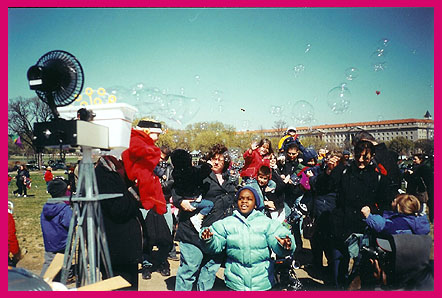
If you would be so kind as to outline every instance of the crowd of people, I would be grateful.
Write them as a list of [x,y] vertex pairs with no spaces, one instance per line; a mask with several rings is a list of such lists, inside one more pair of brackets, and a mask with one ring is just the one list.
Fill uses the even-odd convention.
[[[290,127],[274,149],[270,140],[265,138],[252,144],[243,154],[244,164],[238,172],[233,168],[228,148],[222,144],[215,144],[194,164],[191,156],[184,148],[172,150],[166,146],[158,147],[156,143],[162,131],[160,122],[144,119],[132,129],[129,148],[119,156],[104,155],[94,164],[99,193],[121,193],[121,197],[100,201],[113,273],[126,279],[131,285],[127,290],[138,290],[139,266],[143,279],[150,279],[152,272],[157,271],[166,277],[171,274],[168,260],[178,258],[174,241],[178,242],[180,263],[176,276],[175,291],[207,291],[213,288],[218,270],[223,266],[225,284],[228,289],[237,291],[274,289],[276,284],[274,265],[276,259],[290,255],[295,261],[303,251],[303,237],[311,243],[312,261],[308,268],[336,290],[348,290],[358,276],[358,289],[392,289],[425,290],[432,289],[432,267],[429,256],[432,242],[427,240],[434,214],[434,169],[422,154],[414,154],[412,166],[404,171],[400,170],[397,156],[382,143],[378,144],[370,134],[362,131],[353,136],[352,151],[336,152],[303,147],[294,127]],[[54,253],[63,251],[66,245],[67,223],[70,219],[69,206],[64,203],[44,205],[41,220],[46,253],[43,274]],[[45,178],[48,192],[52,197],[63,196],[71,190],[71,182],[54,179],[48,168]],[[29,179],[29,172],[21,165],[17,175],[17,195],[26,195],[23,180]],[[404,255],[422,255],[413,265],[406,266],[397,262],[405,262]],[[19,259],[19,252],[14,247],[11,258]],[[414,245],[400,245],[405,239]],[[367,255],[366,251],[383,252]]]

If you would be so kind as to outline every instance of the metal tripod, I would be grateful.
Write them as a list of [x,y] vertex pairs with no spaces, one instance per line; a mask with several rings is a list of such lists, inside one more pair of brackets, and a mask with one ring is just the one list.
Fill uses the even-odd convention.
[[101,280],[100,270],[106,273],[107,277],[113,277],[108,246],[107,244],[100,204],[100,200],[122,196],[122,194],[99,194],[92,158],[92,147],[82,147],[83,157],[79,165],[79,170],[78,187],[76,195],[72,198],[73,206],[73,215],[70,224],[66,246],[61,276],[61,283],[66,284],[73,264],[75,264],[76,287],[95,283]]

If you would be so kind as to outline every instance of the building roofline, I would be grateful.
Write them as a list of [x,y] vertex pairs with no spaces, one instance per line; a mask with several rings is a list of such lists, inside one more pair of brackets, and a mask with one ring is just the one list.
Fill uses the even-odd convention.
[[[297,132],[298,131],[304,130],[321,129],[335,128],[348,127],[364,126],[375,125],[386,125],[390,124],[413,123],[434,123],[434,120],[430,119],[426,119],[406,118],[408,119],[387,120],[379,121],[359,122],[340,124],[329,124],[313,126],[296,127]],[[279,130],[277,129],[266,129],[264,130],[257,130],[241,131],[236,133],[249,133],[270,132],[274,132]]]

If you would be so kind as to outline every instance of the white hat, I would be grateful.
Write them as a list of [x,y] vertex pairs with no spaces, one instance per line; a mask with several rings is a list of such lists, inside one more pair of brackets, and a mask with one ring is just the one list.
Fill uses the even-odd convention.
[[289,131],[293,131],[296,132],[296,128],[292,126],[289,126],[286,131],[287,134]]

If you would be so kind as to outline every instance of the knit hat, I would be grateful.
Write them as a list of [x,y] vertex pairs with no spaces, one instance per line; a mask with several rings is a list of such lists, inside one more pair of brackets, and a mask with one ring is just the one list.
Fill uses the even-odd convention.
[[137,129],[149,129],[149,132],[152,133],[157,133],[161,134],[162,132],[162,127],[161,123],[154,120],[140,120],[137,125],[136,128]]
[[66,195],[66,192],[68,184],[62,179],[58,178],[56,178],[48,183],[48,193],[54,198],[62,197]]
[[350,155],[350,151],[346,150],[344,150],[343,153],[343,155]]
[[303,153],[303,159],[302,164],[307,165],[307,162],[312,159],[316,159],[315,160],[319,157],[318,156],[315,150],[311,148],[306,148]]
[[265,206],[263,201],[263,197],[260,189],[257,189],[257,186],[253,185],[254,184],[250,184],[243,187],[237,192],[235,196],[237,202],[239,195],[244,189],[246,189],[250,190],[253,194],[255,198],[255,202],[256,206],[255,209],[260,210],[264,209]]

